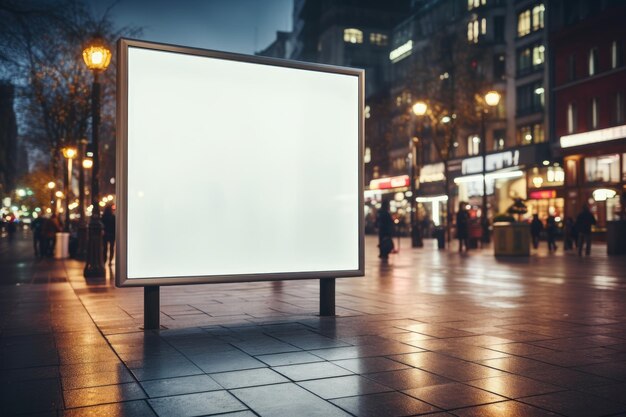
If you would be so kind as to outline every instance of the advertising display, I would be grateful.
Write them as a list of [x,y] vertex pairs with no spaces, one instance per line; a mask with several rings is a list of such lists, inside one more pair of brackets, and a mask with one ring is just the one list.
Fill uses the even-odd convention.
[[121,286],[141,286],[361,276],[364,272],[363,249],[363,70],[336,67],[121,39],[118,44],[117,150],[117,224],[116,285]]

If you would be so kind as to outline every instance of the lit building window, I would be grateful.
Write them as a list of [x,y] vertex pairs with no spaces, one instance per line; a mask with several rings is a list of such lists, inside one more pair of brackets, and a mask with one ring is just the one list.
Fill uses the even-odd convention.
[[531,126],[523,126],[518,129],[517,141],[519,145],[528,145],[533,143],[532,129]]
[[[477,43],[480,35],[480,27],[479,22],[477,18],[476,18],[468,23],[467,35],[469,43]],[[486,25],[485,28],[486,30]]]
[[545,62],[545,46],[543,45],[537,45],[533,47],[533,64],[534,66],[541,65]]
[[517,145],[529,145],[534,143],[538,143],[545,142],[545,136],[543,124],[539,123],[537,124],[527,125],[519,127],[517,131]]
[[574,133],[576,132],[577,116],[576,105],[573,103],[569,103],[567,109],[567,131],[569,134]]
[[585,174],[585,178],[586,182],[610,182],[617,183],[620,179],[619,154],[615,154],[611,155],[604,155],[596,157],[588,157],[584,158]]
[[468,0],[468,10],[471,10],[478,7],[486,5],[486,0]]
[[542,4],[538,4],[529,9],[524,10],[518,14],[518,37],[526,36],[532,32],[540,30],[545,27],[545,6]]
[[614,69],[621,65],[621,46],[617,41],[613,41],[611,45],[611,68]]
[[344,29],[344,42],[353,43],[363,43],[363,33],[361,30],[353,28],[348,28]]
[[540,143],[545,142],[545,135],[544,131],[543,124],[534,124],[533,127],[533,142],[536,143]]
[[369,40],[370,38],[370,43],[379,46],[386,46],[388,43],[388,39],[387,35],[379,33],[370,33]]
[[479,137],[475,135],[472,135],[468,137],[467,145],[468,147],[468,155],[478,155],[480,152],[480,145],[481,141],[480,137]]
[[481,21],[481,34],[484,35],[486,34],[487,27],[486,23],[486,19],[484,18],[482,18]]
[[531,14],[530,10],[526,10],[518,15],[518,37],[524,36],[530,33],[531,29]]
[[595,75],[598,69],[597,67],[598,59],[598,52],[597,48],[593,48],[589,50],[588,63],[588,70],[589,76],[591,76]]
[[593,129],[597,129],[598,127],[599,114],[598,113],[598,102],[597,98],[593,98],[591,102],[591,128]]
[[533,31],[536,31],[544,28],[544,21],[545,7],[543,4],[539,4],[541,5],[534,6],[532,10],[532,23]]

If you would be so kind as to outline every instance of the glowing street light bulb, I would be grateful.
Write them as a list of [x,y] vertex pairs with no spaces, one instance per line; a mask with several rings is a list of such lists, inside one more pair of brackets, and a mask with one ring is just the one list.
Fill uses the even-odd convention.
[[494,107],[498,105],[500,101],[501,95],[497,91],[493,90],[486,93],[484,99],[485,97],[485,101],[489,106]]
[[417,101],[412,107],[412,109],[415,115],[419,116],[423,116],[427,111],[428,107],[426,103],[422,101]]
[[50,189],[54,189],[56,186],[55,182],[51,181],[49,183],[48,181],[47,187]]
[[77,156],[77,152],[76,148],[70,147],[65,147],[61,150],[63,154],[66,159],[72,159],[76,157]]
[[82,164],[84,169],[91,169],[93,166],[93,160],[91,159],[84,159]]

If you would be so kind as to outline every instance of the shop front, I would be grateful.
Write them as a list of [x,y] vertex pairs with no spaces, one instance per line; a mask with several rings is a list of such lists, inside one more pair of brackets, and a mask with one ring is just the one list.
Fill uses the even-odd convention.
[[565,172],[559,163],[548,163],[542,166],[529,168],[527,172],[527,186],[528,190],[527,194],[528,198],[526,202],[528,209],[528,216],[537,214],[543,222],[550,216],[554,216],[557,223],[564,221],[565,217],[565,201],[566,197],[564,188],[565,178]]
[[419,178],[419,187],[416,200],[417,202],[418,218],[422,229],[422,236],[427,237],[432,237],[435,228],[447,225],[446,216],[448,200],[448,193],[445,187],[445,168],[443,163],[426,164],[421,168]]
[[626,125],[575,134],[561,137],[560,142],[564,159],[566,200],[564,206],[565,216],[575,219],[584,205],[588,205],[597,221],[594,231],[595,236],[603,240],[608,223],[619,220],[624,218],[623,196],[626,192]]
[[401,175],[403,176],[388,177],[371,180],[368,188],[364,193],[364,205],[365,233],[372,234],[377,233],[376,224],[376,215],[381,206],[382,201],[388,200],[390,204],[390,212],[396,224],[398,235],[407,235],[410,229],[410,212],[411,214],[410,199],[412,195],[410,188],[410,179],[408,175]]

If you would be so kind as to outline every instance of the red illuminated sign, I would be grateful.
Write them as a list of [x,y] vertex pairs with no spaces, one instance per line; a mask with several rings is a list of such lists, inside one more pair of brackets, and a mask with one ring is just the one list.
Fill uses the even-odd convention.
[[540,190],[536,191],[531,191],[529,194],[530,199],[545,199],[556,198],[557,194],[555,190]]
[[369,188],[372,190],[375,189],[389,189],[394,188],[405,187],[410,186],[410,179],[408,175],[404,175],[402,176],[390,177],[371,180]]

